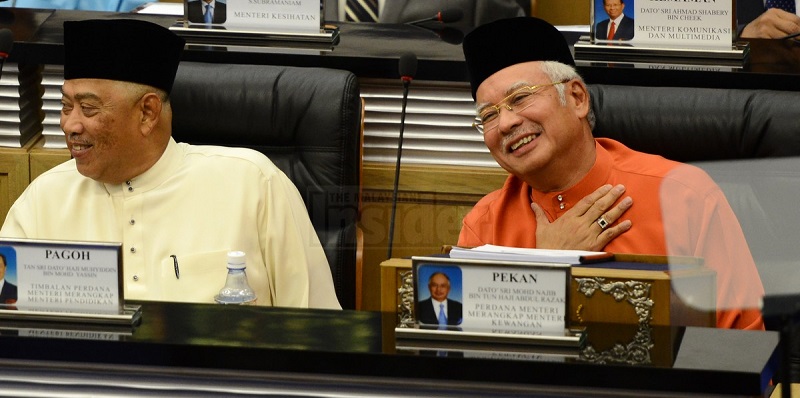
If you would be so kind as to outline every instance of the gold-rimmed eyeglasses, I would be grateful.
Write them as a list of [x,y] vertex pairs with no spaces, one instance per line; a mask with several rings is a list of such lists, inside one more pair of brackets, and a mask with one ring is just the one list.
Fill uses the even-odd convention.
[[478,116],[476,116],[472,125],[482,134],[491,130],[498,126],[500,111],[503,108],[518,113],[528,108],[534,103],[535,96],[542,88],[568,82],[569,79],[561,81],[548,83],[544,84],[521,87],[494,105],[483,108]]

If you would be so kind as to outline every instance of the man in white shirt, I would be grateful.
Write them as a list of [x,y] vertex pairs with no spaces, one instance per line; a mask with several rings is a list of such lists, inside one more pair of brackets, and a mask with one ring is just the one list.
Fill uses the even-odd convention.
[[233,250],[245,251],[248,281],[256,292],[258,305],[294,307],[340,308],[334,289],[330,268],[301,197],[292,182],[263,154],[248,149],[190,145],[175,142],[171,136],[172,111],[169,97],[185,41],[163,27],[139,20],[89,20],[64,22],[65,56],[61,124],[73,159],[51,169],[32,182],[10,210],[0,233],[3,237],[122,242],[124,287],[126,299],[211,303],[226,281],[226,252]]

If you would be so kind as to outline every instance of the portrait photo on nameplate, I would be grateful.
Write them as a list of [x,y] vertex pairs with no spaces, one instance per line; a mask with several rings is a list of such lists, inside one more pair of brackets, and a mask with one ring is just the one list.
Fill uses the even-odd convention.
[[592,0],[590,29],[592,38],[595,43],[615,44],[621,46],[634,46],[638,44],[671,47],[688,47],[731,48],[736,34],[736,24],[733,0],[697,1],[629,0]]
[[415,305],[414,309],[415,319],[420,329],[486,333],[502,335],[563,336],[567,333],[566,326],[570,268],[568,264],[456,259],[441,257],[412,257],[412,265]]
[[[17,313],[34,312],[105,314],[113,315],[121,312],[124,304],[121,274],[121,244],[117,243],[60,241],[23,239],[0,239],[0,261],[4,262],[5,268],[3,295],[0,305],[0,311]],[[14,286],[15,297],[5,296],[9,286]]]
[[269,1],[263,0],[255,1],[233,0],[184,0],[184,20],[189,27],[201,28],[205,27],[223,29],[304,33],[318,34],[322,26],[322,17],[319,0]]

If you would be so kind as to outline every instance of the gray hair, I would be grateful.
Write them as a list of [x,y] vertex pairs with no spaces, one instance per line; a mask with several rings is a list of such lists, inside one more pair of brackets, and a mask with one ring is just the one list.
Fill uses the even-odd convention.
[[134,100],[142,97],[146,94],[151,92],[156,94],[164,104],[169,104],[169,94],[162,89],[151,86],[138,83],[123,81],[115,81],[126,93],[129,96]]
[[[553,82],[576,79],[585,84],[584,80],[582,78],[578,73],[575,68],[569,65],[554,61],[543,61],[541,64],[541,69]],[[565,89],[563,84],[554,85],[558,93],[560,102],[562,105],[566,105],[566,98]],[[596,121],[596,117],[590,103],[587,118],[590,128],[593,131]]]

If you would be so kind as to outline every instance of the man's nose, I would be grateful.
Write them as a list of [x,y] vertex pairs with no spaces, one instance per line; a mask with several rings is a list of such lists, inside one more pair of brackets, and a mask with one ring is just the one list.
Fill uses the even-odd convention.
[[77,133],[79,134],[83,132],[83,125],[81,120],[77,112],[73,111],[68,114],[61,113],[60,124],[61,128],[65,135],[69,135],[73,133]]
[[509,106],[507,104],[503,104],[500,108],[498,115],[498,128],[501,133],[505,135],[522,122],[522,117]]

